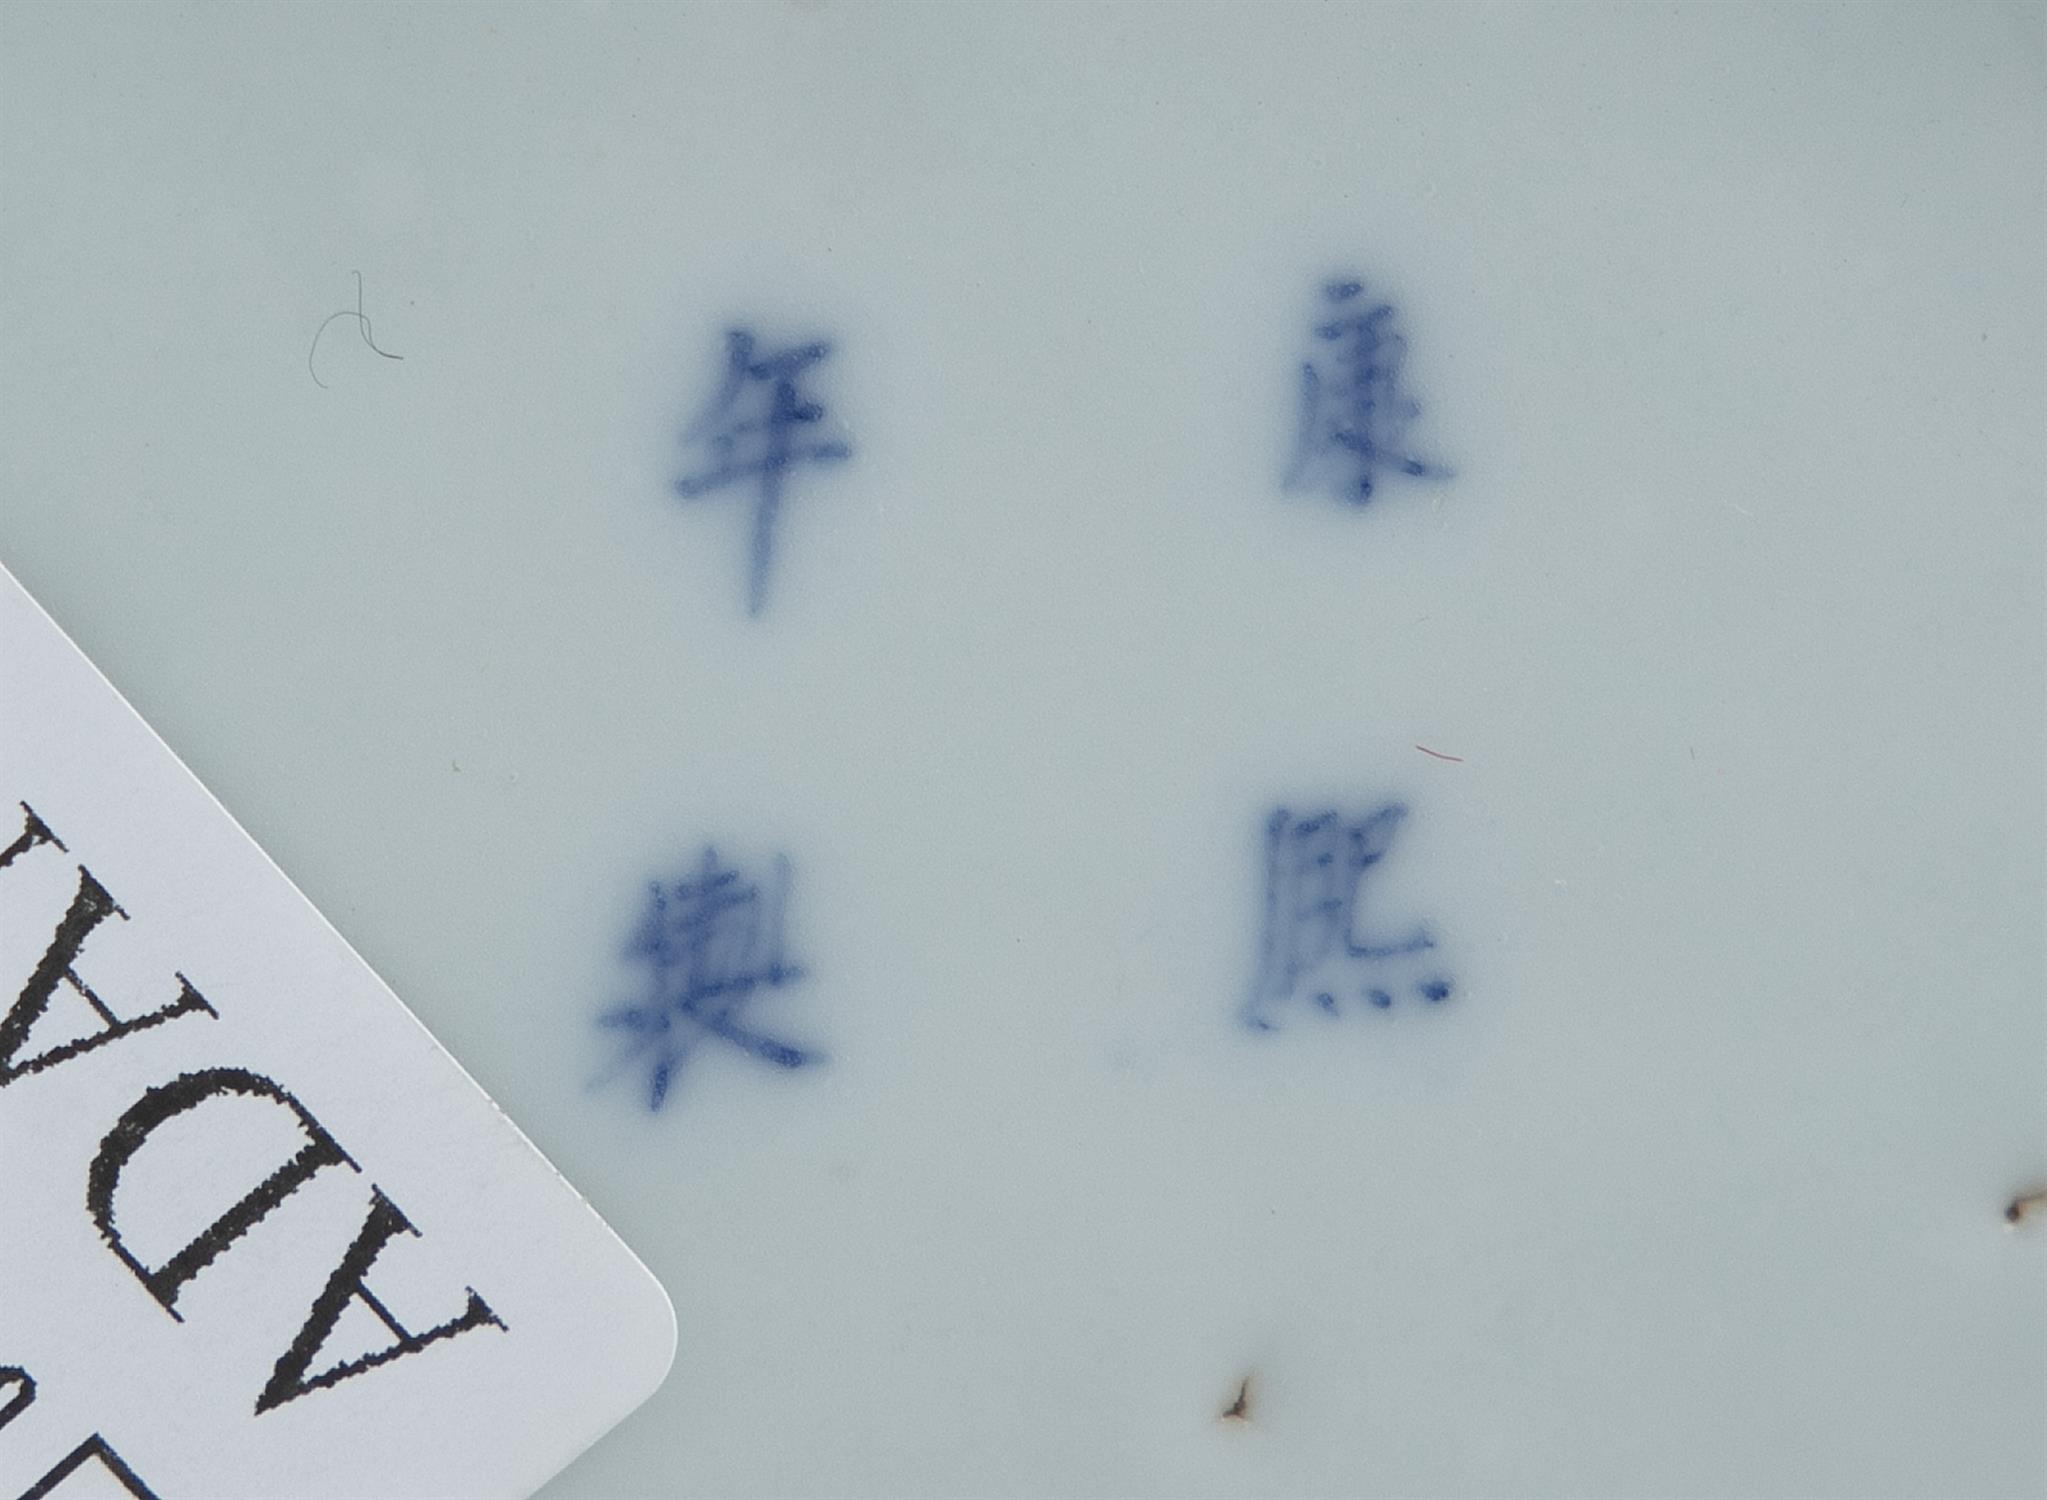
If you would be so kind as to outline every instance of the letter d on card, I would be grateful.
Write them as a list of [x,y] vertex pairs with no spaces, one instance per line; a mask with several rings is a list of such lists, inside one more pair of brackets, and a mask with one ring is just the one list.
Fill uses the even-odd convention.
[[659,1285],[2,569],[0,573],[0,1496],[130,1495],[168,1500],[526,1496],[650,1395],[674,1357],[674,1312]]

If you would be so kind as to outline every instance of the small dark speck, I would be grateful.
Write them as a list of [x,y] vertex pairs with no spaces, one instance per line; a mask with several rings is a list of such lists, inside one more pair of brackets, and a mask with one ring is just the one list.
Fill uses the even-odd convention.
[[2016,1227],[2047,1210],[2047,1187],[2037,1187],[2014,1196],[2004,1211],[2004,1216],[2008,1224]]
[[1435,978],[1424,982],[1418,988],[1423,998],[1432,1003],[1439,1003],[1448,998],[1452,990],[1450,983],[1443,978]]
[[1242,1379],[1234,1399],[1219,1415],[1219,1420],[1243,1422],[1249,1423],[1251,1416],[1251,1393],[1252,1377],[1248,1372]]

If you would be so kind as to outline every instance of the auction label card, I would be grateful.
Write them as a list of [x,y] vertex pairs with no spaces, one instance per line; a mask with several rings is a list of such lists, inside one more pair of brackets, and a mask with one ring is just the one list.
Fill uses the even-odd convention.
[[0,569],[0,1496],[155,1496],[165,1500],[526,1496],[650,1395],[674,1357],[674,1311],[653,1277],[234,822],[9,575]]

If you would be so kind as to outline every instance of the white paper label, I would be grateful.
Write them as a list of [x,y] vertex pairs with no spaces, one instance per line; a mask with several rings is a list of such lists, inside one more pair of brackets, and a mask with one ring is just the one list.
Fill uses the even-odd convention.
[[525,1497],[654,1391],[674,1357],[674,1312],[657,1282],[4,571],[0,571],[0,1495],[191,1497]]

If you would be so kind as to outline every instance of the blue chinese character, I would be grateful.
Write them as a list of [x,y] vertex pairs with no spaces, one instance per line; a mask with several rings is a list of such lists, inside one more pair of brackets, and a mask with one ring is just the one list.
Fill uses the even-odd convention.
[[676,481],[679,495],[692,500],[740,483],[752,486],[754,501],[748,613],[757,616],[763,607],[771,567],[775,524],[789,472],[799,463],[824,464],[845,460],[853,451],[845,441],[804,436],[824,420],[824,408],[802,392],[799,382],[804,373],[830,356],[831,346],[821,340],[758,357],[755,333],[739,328],[728,332],[726,370],[719,389],[706,411],[684,434],[684,442],[704,450],[707,466]]
[[[1355,822],[1344,822],[1334,810],[1298,819],[1286,809],[1277,810],[1267,822],[1265,918],[1257,979],[1240,1017],[1255,1030],[1275,1030],[1270,1011],[1297,996],[1310,997],[1326,1015],[1338,1015],[1340,998],[1348,989],[1377,1009],[1389,1009],[1400,986],[1390,976],[1413,969],[1412,956],[1432,952],[1436,940],[1421,923],[1394,937],[1367,936],[1360,900],[1366,875],[1381,864],[1409,813],[1404,804],[1387,803]],[[1453,990],[1449,979],[1430,971],[1412,986],[1412,992],[1433,1005],[1447,999]]]
[[628,1043],[605,1078],[636,1064],[647,1068],[649,1109],[659,1110],[679,1069],[700,1044],[716,1040],[773,1065],[792,1069],[820,1060],[817,1054],[773,1038],[745,1024],[745,1011],[762,990],[774,990],[803,978],[803,970],[784,961],[782,918],[791,873],[786,859],[776,858],[772,886],[766,893],[721,863],[715,851],[707,847],[693,876],[671,885],[652,884],[649,907],[630,947],[631,955],[651,969],[644,998],[601,1015],[599,1026],[628,1033]]
[[1283,482],[1287,492],[1325,485],[1340,498],[1362,508],[1372,500],[1379,475],[1389,470],[1412,477],[1444,477],[1448,471],[1415,457],[1404,445],[1405,430],[1421,408],[1401,391],[1400,378],[1407,342],[1395,329],[1395,308],[1384,302],[1366,306],[1362,281],[1332,280],[1322,289],[1331,314],[1314,328],[1315,337],[1331,346],[1326,363],[1310,359],[1302,365],[1300,414],[1293,454]]

